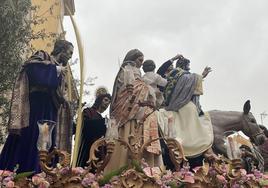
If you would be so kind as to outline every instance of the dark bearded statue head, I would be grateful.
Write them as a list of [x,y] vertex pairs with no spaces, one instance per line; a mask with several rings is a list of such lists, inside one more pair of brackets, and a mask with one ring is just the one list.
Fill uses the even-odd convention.
[[94,107],[101,113],[105,111],[107,109],[111,102],[111,96],[108,92],[106,88],[102,87],[101,87],[96,90],[96,98],[94,103],[93,106]]
[[68,62],[68,61],[72,56],[73,52],[73,48],[74,48],[72,43],[65,40],[57,40],[54,45],[54,48],[52,52],[51,53],[52,57],[53,55],[55,59],[64,66],[66,66]]
[[183,57],[182,57],[178,59],[176,63],[176,67],[178,67],[186,71],[189,71],[190,69],[190,60]]
[[101,113],[105,111],[107,109],[111,102],[111,95],[109,94],[102,94],[98,96],[95,101],[93,105],[93,107],[94,107]]

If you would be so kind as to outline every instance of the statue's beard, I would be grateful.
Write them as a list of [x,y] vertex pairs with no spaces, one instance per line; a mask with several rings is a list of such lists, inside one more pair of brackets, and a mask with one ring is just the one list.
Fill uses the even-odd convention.
[[190,70],[189,66],[185,65],[184,64],[181,68],[186,71],[190,71]]
[[108,105],[100,105],[98,110],[101,114],[102,113],[108,108]]
[[66,66],[68,62],[68,60],[69,60],[66,56],[62,55],[60,57],[60,63],[64,66]]

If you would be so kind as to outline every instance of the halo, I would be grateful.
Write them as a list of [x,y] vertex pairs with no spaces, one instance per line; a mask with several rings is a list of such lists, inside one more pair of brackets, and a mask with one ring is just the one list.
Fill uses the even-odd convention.
[[101,95],[106,94],[108,93],[108,89],[106,87],[102,86],[101,86],[97,88],[95,92],[95,96],[96,98]]

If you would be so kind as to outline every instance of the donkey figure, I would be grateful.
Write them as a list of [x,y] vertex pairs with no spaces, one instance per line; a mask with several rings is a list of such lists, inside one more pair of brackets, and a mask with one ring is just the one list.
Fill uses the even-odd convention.
[[[229,111],[223,111],[215,110],[209,111],[210,118],[212,123],[214,136],[214,140],[212,148],[216,154],[221,154],[227,157],[227,152],[226,148],[224,144],[224,132],[229,131],[241,131],[250,138],[251,142],[258,146],[259,145],[263,144],[265,140],[265,136],[262,130],[258,124],[257,124],[256,120],[250,111],[251,105],[249,99],[244,105],[243,112]],[[162,143],[163,157],[164,163],[168,169],[173,169],[173,166],[166,151],[165,144]],[[202,165],[204,157],[203,155],[197,157],[188,159],[192,168]]]
[[265,139],[265,136],[262,130],[258,124],[257,124],[256,120],[250,111],[251,106],[250,105],[250,100],[246,101],[243,108],[243,112],[227,111],[219,111],[217,110],[209,111],[209,113],[213,127],[214,137],[213,150],[215,153],[222,154],[226,156],[227,156],[227,153],[226,148],[224,145],[224,132],[229,131],[242,131],[245,135],[249,137],[251,142],[258,146],[264,143]]

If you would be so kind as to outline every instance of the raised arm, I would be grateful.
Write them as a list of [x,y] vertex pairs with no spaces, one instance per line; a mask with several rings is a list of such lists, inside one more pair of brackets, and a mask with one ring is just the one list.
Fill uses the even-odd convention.
[[180,54],[178,54],[169,60],[174,61],[179,59],[184,57]]
[[178,59],[183,57],[182,55],[178,54],[177,55],[173,57],[161,65],[157,71],[157,75],[158,73],[161,77],[165,78],[168,73],[173,69],[173,61],[177,60]]

